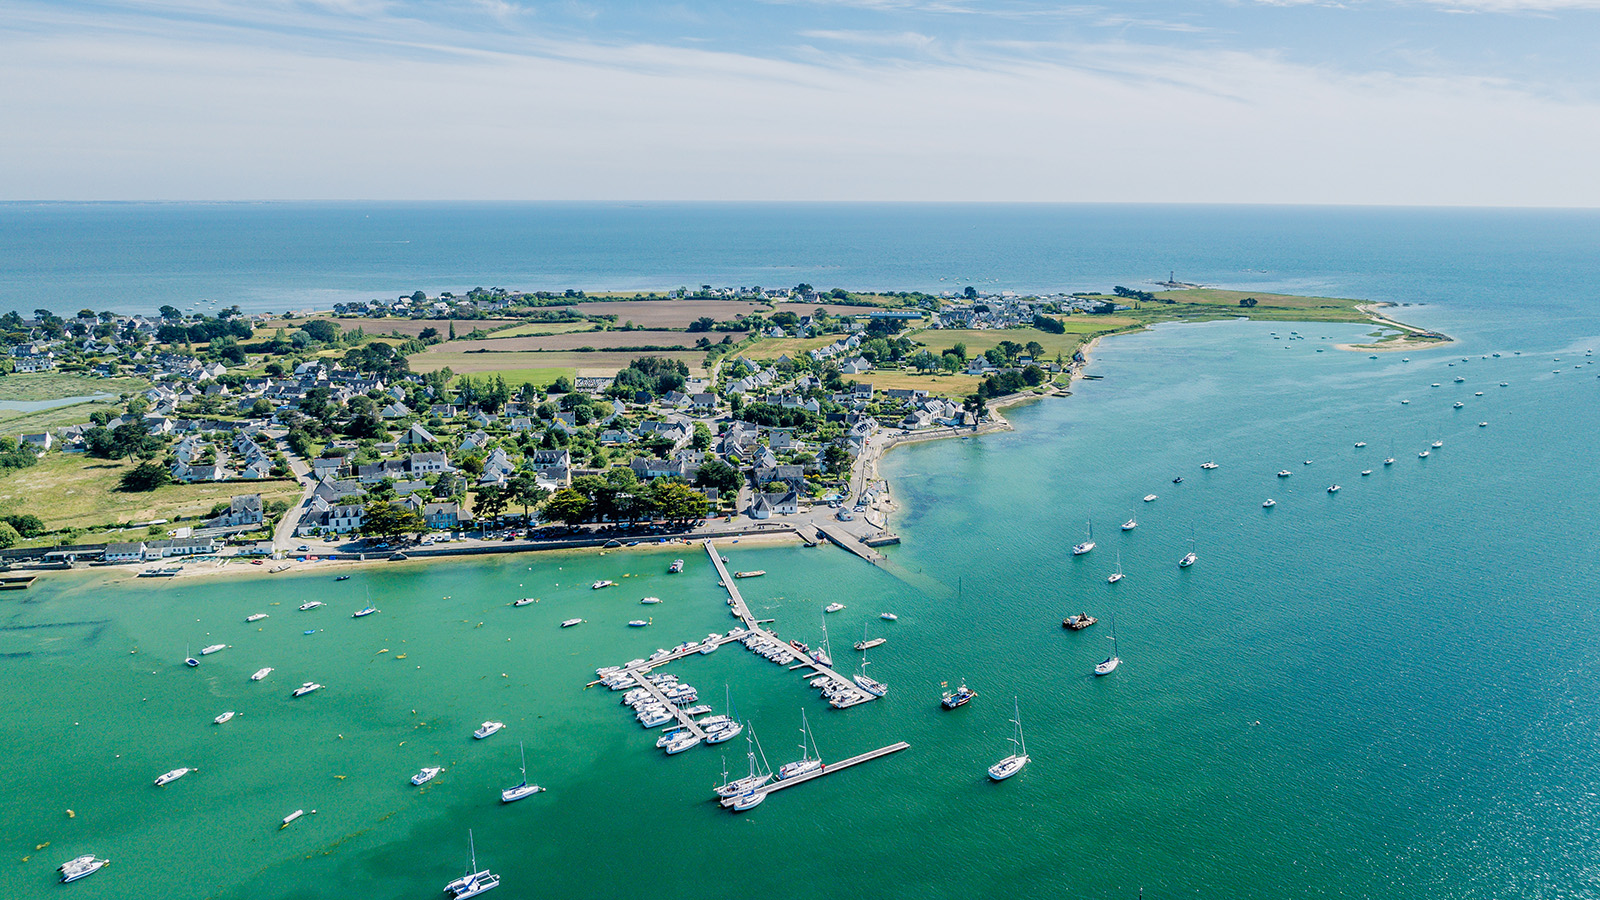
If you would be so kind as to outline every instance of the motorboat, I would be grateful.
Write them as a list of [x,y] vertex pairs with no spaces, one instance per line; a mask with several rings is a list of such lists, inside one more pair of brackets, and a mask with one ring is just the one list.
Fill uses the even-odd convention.
[[420,786],[432,780],[442,771],[442,767],[424,767],[419,772],[412,776],[410,780],[413,785]]
[[61,883],[70,883],[91,875],[110,864],[110,859],[98,859],[92,855],[86,855],[74,859],[58,867]]
[[1183,481],[1183,477],[1179,476],[1172,479],[1172,483],[1177,484],[1181,484]]
[[1144,496],[1143,502],[1152,502],[1159,498],[1157,495],[1152,493]]
[[1277,473],[1277,477],[1284,478],[1292,476],[1292,472],[1288,470],[1281,470]]
[[537,598],[524,598],[514,601],[513,606],[519,607],[529,605],[537,602]]
[[325,686],[314,682],[306,682],[300,687],[293,690],[292,696],[299,697],[321,689]]
[[945,691],[942,696],[941,705],[945,710],[953,710],[969,702],[976,696],[976,692],[970,689],[963,681],[955,691]]
[[476,863],[475,848],[469,829],[469,841],[472,845],[470,873],[448,883],[443,890],[454,900],[466,900],[499,886],[501,877],[485,869],[479,870]]
[[645,597],[640,600],[641,605],[652,605],[659,604],[662,602],[660,598],[656,597]]
[[189,767],[183,767],[166,772],[153,781],[156,786],[165,786],[183,777],[195,769]]
[[1329,486],[1326,490],[1330,494],[1338,492],[1342,487],[1338,484],[1334,484]]
[[669,567],[669,573],[675,574],[682,573],[684,566],[684,559],[676,559]]
[[880,614],[880,619],[887,621],[897,621],[898,617],[896,614],[887,612]]
[[376,607],[368,606],[351,614],[353,618],[359,618],[371,615],[379,611]]
[[340,582],[344,581],[349,580],[351,576],[347,574],[343,575],[340,575],[335,578],[335,582]]
[[1463,383],[1465,380],[1465,378],[1461,376],[1457,376],[1454,380],[1455,383]]
[[1086,523],[1087,527],[1087,535],[1086,540],[1073,546],[1072,551],[1072,555],[1083,555],[1089,553],[1097,546],[1092,537],[1092,523]]
[[1464,407],[1464,403],[1460,401],[1456,401],[1453,405],[1453,408],[1459,409]]
[[324,602],[313,600],[303,604],[297,608],[301,611],[308,611],[325,605]]
[[522,759],[521,772],[523,777],[521,782],[516,786],[501,791],[502,803],[512,802],[542,791],[543,787],[528,784],[526,773],[525,744],[518,743]]
[[1072,630],[1081,630],[1093,625],[1098,621],[1096,617],[1091,616],[1086,613],[1079,613],[1070,615],[1064,618],[1062,623],[1063,627]]
[[269,617],[269,614],[263,613],[257,613],[246,617],[245,621],[251,623],[263,620]]
[[1270,508],[1275,506],[1277,502],[1271,498],[1267,498],[1262,504],[1263,508]]
[[1362,470],[1359,474],[1363,477],[1369,476],[1372,474],[1372,470],[1368,469],[1366,470]]
[[836,602],[832,602],[823,609],[827,613],[832,613],[840,611],[846,608],[844,604]]
[[859,641],[854,644],[854,650],[863,651],[886,643],[886,639],[882,638],[875,638],[875,639]]
[[1303,465],[1307,466],[1312,465],[1314,461],[1310,459],[1308,459],[1303,462]]
[[273,667],[263,667],[250,676],[250,680],[253,681],[258,682],[262,680],[274,671]]
[[1357,448],[1363,448],[1367,446],[1367,443],[1364,441],[1357,441],[1354,446]]
[[1489,422],[1485,421],[1481,421],[1483,422],[1478,423],[1478,427],[1488,427]]
[[735,572],[733,578],[740,579],[758,577],[764,576],[766,574],[764,570],[754,570],[752,571],[745,571]]
[[481,740],[493,735],[505,727],[504,723],[496,721],[486,721],[472,734],[475,739]]
[[1444,444],[1442,440],[1435,440],[1430,446],[1435,449],[1442,448]]
[[229,710],[219,715],[214,718],[214,723],[218,725],[224,724],[236,716],[236,712]]
[[560,623],[560,627],[565,628],[571,627],[582,623],[586,620],[579,618],[571,618]]
[[597,590],[616,585],[616,582],[611,580],[601,580],[593,583],[591,586],[593,590]]
[[1430,455],[1430,451],[1425,449],[1425,450],[1419,452],[1418,455],[1419,458],[1426,458]]
[[1207,461],[1199,466],[1204,470],[1212,470],[1218,468],[1218,464],[1213,461]]
[[1008,739],[1013,745],[1015,752],[988,768],[988,775],[991,780],[998,781],[1007,779],[1018,773],[1029,761],[1020,724],[1020,712],[1014,701],[1015,717],[1011,720],[1015,727],[1015,736]]

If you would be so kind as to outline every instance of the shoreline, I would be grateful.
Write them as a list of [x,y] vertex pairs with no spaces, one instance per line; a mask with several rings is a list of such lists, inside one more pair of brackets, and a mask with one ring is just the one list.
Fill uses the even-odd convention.
[[1395,338],[1366,343],[1335,344],[1335,349],[1353,352],[1397,352],[1438,348],[1454,342],[1453,338],[1442,333],[1406,324],[1381,313],[1380,309],[1397,305],[1388,301],[1358,304],[1356,308],[1378,325],[1400,331],[1401,335]]

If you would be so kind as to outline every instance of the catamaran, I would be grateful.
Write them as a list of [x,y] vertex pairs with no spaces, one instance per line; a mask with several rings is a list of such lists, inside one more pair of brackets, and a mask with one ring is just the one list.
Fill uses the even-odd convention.
[[111,863],[109,859],[99,859],[90,854],[70,861],[58,867],[61,883],[69,883],[86,877],[98,871]]
[[443,890],[455,900],[473,897],[499,886],[501,876],[495,875],[486,869],[478,870],[475,855],[475,843],[469,828],[469,843],[471,847],[471,866],[468,874],[447,884]]
[[525,745],[519,742],[522,762],[520,770],[523,777],[521,782],[516,786],[501,791],[502,803],[512,802],[542,791],[543,787],[528,784],[526,774]]
[[1072,555],[1082,555],[1091,552],[1096,546],[1092,536],[1092,523],[1086,520],[1087,530],[1087,537],[1085,541],[1073,546],[1072,551]]
[[780,767],[777,774],[777,779],[782,780],[795,777],[819,770],[823,767],[819,749],[815,758],[810,755],[810,750],[816,746],[803,710],[802,709],[802,740],[801,747],[803,755],[801,760],[788,763]]
[[1111,623],[1112,629],[1111,638],[1113,642],[1113,654],[1105,660],[1095,666],[1094,673],[1097,676],[1104,676],[1109,674],[1114,671],[1120,664],[1121,660],[1117,654],[1117,650],[1114,617]]
[[988,776],[995,781],[1005,780],[1017,774],[1029,761],[1020,724],[1020,709],[1014,697],[1015,718],[1011,720],[1015,727],[1015,737],[1009,739],[1017,751],[988,768]]

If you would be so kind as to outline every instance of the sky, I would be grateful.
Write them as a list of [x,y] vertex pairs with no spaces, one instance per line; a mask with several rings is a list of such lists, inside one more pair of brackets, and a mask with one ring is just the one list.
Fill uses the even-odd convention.
[[666,0],[0,0],[0,200],[257,200],[308,199],[572,201],[789,200],[1140,202],[1600,207],[1600,0],[1142,0],[1080,4],[1009,0]]

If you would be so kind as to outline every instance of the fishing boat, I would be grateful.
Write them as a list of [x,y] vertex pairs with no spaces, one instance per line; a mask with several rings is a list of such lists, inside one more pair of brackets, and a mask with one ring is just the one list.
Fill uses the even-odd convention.
[[1277,473],[1277,477],[1284,478],[1291,477],[1293,473],[1289,470],[1281,470]]
[[875,639],[859,641],[854,644],[854,650],[863,651],[886,643],[886,639],[882,638],[875,638]]
[[684,563],[684,559],[676,559],[669,567],[669,573],[676,574],[683,572]]
[[593,583],[590,587],[594,590],[597,590],[612,586],[615,586],[616,582],[611,580],[601,580]]
[[153,781],[156,786],[165,786],[181,778],[195,769],[188,767],[183,767],[166,772]]
[[1064,618],[1062,623],[1063,627],[1073,631],[1082,630],[1095,624],[1098,620],[1085,612],[1071,615]]
[[1261,504],[1265,508],[1270,508],[1276,505],[1276,501],[1272,498],[1268,498]]
[[[947,710],[953,710],[969,702],[976,696],[976,692],[970,689],[963,681],[955,691],[945,690],[942,695],[941,706]],[[947,687],[947,682],[941,682],[941,687]]]
[[1117,567],[1114,573],[1107,577],[1107,582],[1115,584],[1124,578],[1124,574],[1121,568],[1120,561],[1120,551],[1118,551],[1117,558]]
[[1096,546],[1092,536],[1092,523],[1086,520],[1087,536],[1085,541],[1073,546],[1072,551],[1072,555],[1082,555],[1091,552]]
[[537,602],[537,598],[524,598],[514,601],[513,606],[518,607],[529,605]]
[[1148,494],[1143,498],[1143,502],[1152,502],[1159,498],[1157,495],[1152,493],[1153,494]]
[[413,785],[420,786],[430,781],[434,778],[442,771],[442,767],[424,767],[419,772],[412,776],[410,780]]
[[273,667],[263,667],[250,676],[250,680],[258,682],[262,680],[270,674],[274,670]]
[[[863,690],[872,695],[880,698],[885,696],[887,692],[887,686],[873,679],[866,675],[866,668],[869,663],[863,648],[860,673],[852,677],[853,681]],[[864,628],[863,642],[866,638],[866,633]]]
[[314,682],[306,682],[300,687],[293,690],[292,696],[299,697],[321,689],[325,686]]
[[631,620],[626,623],[630,627],[645,627],[652,623],[648,620]]
[[236,712],[230,710],[223,713],[214,718],[214,723],[218,725],[224,724],[236,716]]
[[740,579],[758,577],[762,576],[766,574],[764,570],[754,570],[752,571],[743,571],[734,573],[735,578]]
[[832,602],[824,608],[824,612],[829,613],[834,613],[842,610],[846,608],[844,604],[836,602]]
[[85,855],[77,858],[61,865],[58,869],[61,883],[70,883],[89,876],[110,864],[110,859],[98,859],[92,855]]
[[253,614],[247,617],[245,621],[251,623],[259,621],[268,618],[270,614],[262,613],[256,613],[258,614]]
[[501,791],[502,802],[507,804],[544,790],[541,786],[528,784],[526,774],[525,745],[519,742],[519,747],[522,761],[520,770],[523,776],[522,780],[518,785]]
[[819,751],[814,759],[810,754],[810,749],[816,746],[803,710],[802,709],[802,741],[800,745],[803,753],[801,760],[790,762],[780,767],[776,776],[778,780],[782,780],[795,777],[819,770],[823,767]]
[[656,597],[643,597],[640,602],[643,605],[654,605],[662,602],[660,598]]
[[571,619],[565,620],[560,623],[560,628],[568,628],[584,622],[585,620],[578,618]]
[[1020,724],[1020,709],[1014,697],[1015,718],[1011,720],[1015,727],[1015,736],[1008,739],[1014,746],[1015,752],[988,768],[988,775],[991,780],[998,781],[1007,779],[1018,773],[1029,761]]
[[504,722],[492,721],[486,721],[472,734],[475,739],[481,740],[493,735],[505,727]]
[[1218,464],[1213,461],[1207,461],[1199,466],[1204,470],[1212,470],[1218,468]]
[[312,600],[297,607],[301,611],[308,611],[326,605],[321,601]]
[[1094,667],[1094,676],[1105,676],[1116,670],[1121,661],[1117,651],[1115,628],[1115,623],[1113,618],[1111,639],[1113,643],[1113,652],[1111,656]]
[[880,619],[887,621],[897,621],[898,617],[896,614],[886,612],[881,614],[880,615]]
[[499,886],[501,877],[485,869],[479,870],[476,863],[475,848],[471,830],[469,828],[469,844],[471,848],[471,862],[469,873],[448,883],[443,890],[454,900],[464,900]]

